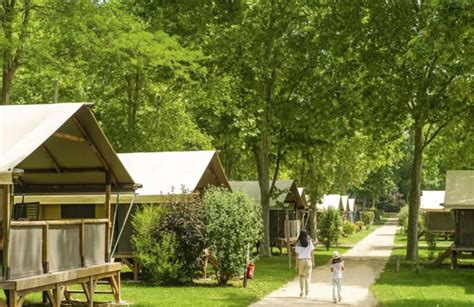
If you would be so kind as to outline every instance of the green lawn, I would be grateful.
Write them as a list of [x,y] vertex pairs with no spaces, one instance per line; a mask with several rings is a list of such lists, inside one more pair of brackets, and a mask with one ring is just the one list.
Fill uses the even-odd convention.
[[382,225],[372,225],[369,230],[364,228],[362,231],[352,234],[351,236],[345,237],[340,238],[338,242],[339,245],[354,245],[358,242],[364,238],[370,233],[381,226]]
[[[464,266],[450,271],[448,259],[440,267],[433,267],[428,259],[429,251],[426,242],[420,240],[420,251],[419,270],[416,270],[416,265],[411,262],[403,260],[406,251],[405,247],[397,247],[393,250],[391,258],[384,271],[371,289],[381,306],[470,306],[474,306],[474,260],[470,257],[465,256],[459,260],[459,264]],[[440,240],[442,241],[437,241],[437,246],[434,255],[436,256],[453,242]],[[406,240],[405,235],[397,234],[395,241],[397,245],[402,245],[406,244]],[[400,273],[396,273],[396,259],[397,255],[401,260],[401,269]]]

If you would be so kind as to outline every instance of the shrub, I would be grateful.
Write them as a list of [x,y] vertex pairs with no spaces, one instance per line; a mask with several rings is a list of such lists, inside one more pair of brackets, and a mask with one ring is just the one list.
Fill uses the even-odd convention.
[[341,234],[342,228],[342,218],[339,211],[332,208],[328,208],[322,212],[320,219],[319,226],[319,231],[320,229],[319,235],[320,241],[323,243],[327,250],[331,247],[331,245],[337,244],[339,235]]
[[262,213],[259,205],[257,204],[245,194],[240,192],[231,192],[222,188],[210,187],[204,191],[203,200],[205,210],[207,234],[207,246],[216,259],[219,265],[216,269],[218,280],[221,285],[226,284],[232,277],[237,276],[243,273],[246,264],[247,250],[250,245],[261,239],[262,235]]
[[[408,221],[409,207],[410,206],[406,205],[401,208],[399,215],[398,225],[403,227],[402,228],[403,233],[406,233],[408,228]],[[424,219],[424,215],[422,211],[420,211],[418,215],[418,233],[422,233],[424,231],[425,227]]]
[[342,232],[344,236],[348,236],[352,234],[356,231],[356,226],[355,224],[351,222],[346,220],[347,221],[344,221],[342,228]]
[[373,223],[375,214],[374,213],[373,211],[363,211],[361,217],[361,219],[366,226],[368,230],[369,229],[371,224]]
[[143,269],[143,278],[148,281],[161,284],[182,284],[190,282],[200,274],[202,252],[205,246],[205,235],[204,212],[199,196],[190,194],[183,198],[175,197],[160,205],[149,205],[145,206],[135,214],[132,220],[134,231],[132,238],[132,244]]
[[357,232],[363,231],[362,230],[364,226],[364,223],[361,221],[357,221],[355,224]]

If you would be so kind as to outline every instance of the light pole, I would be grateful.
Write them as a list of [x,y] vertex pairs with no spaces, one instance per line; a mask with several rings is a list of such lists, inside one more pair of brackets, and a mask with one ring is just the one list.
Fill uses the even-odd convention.
[[285,228],[284,226],[285,232],[285,236],[287,248],[288,262],[288,266],[291,270],[291,256],[290,237],[290,232],[289,213],[288,211],[289,203],[286,202],[282,204],[285,210]]

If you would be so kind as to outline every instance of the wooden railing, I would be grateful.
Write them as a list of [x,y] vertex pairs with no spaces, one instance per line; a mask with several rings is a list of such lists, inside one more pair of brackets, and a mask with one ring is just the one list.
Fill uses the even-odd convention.
[[301,229],[301,221],[299,220],[288,220],[290,221],[285,221],[285,234],[289,231],[288,233],[290,241],[294,241],[298,239],[299,233]]
[[84,219],[80,220],[59,220],[37,221],[12,221],[9,236],[9,244],[8,253],[9,265],[6,269],[8,279],[32,276],[98,264],[105,263],[108,251],[107,236],[107,219]]

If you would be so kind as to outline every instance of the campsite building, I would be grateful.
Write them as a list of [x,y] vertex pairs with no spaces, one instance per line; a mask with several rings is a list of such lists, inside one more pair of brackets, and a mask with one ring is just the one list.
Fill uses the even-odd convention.
[[[309,216],[309,209],[307,201],[302,197],[303,193],[298,190],[295,180],[276,180],[275,185],[277,198],[271,198],[270,203],[270,237],[271,245],[281,248],[286,240],[285,235],[285,215],[284,204],[289,204],[289,236],[290,242],[296,241],[299,234],[300,230],[306,227],[306,223]],[[260,203],[260,189],[258,181],[231,181],[230,185],[233,191],[241,191],[248,195],[258,203]]]
[[449,209],[444,207],[445,191],[422,191],[422,195],[420,198],[420,208],[424,214],[426,230],[435,233],[447,234],[454,232],[454,220],[452,214]]
[[[111,231],[112,225],[110,196],[112,192],[132,193],[137,186],[127,171],[104,135],[90,109],[90,105],[82,103],[27,105],[12,105],[0,106],[0,199],[2,226],[1,237],[2,273],[0,287],[6,291],[8,306],[22,306],[26,294],[43,291],[43,299],[53,306],[60,306],[62,300],[71,298],[78,290],[72,291],[68,286],[75,284],[81,285],[89,305],[93,304],[95,289],[98,280],[107,281],[110,285],[115,302],[120,303],[120,276],[121,264],[111,262],[110,247],[112,243]],[[28,195],[34,194],[67,196],[80,193],[100,195],[102,216],[98,218],[76,218],[64,219],[41,202],[24,201]]]
[[[120,160],[135,181],[140,182],[143,187],[136,189],[136,195],[115,193],[111,198],[115,225],[113,233],[114,243],[111,247],[112,257],[128,265],[134,273],[134,279],[138,279],[139,266],[134,256],[131,240],[132,231],[131,217],[138,207],[144,204],[162,204],[174,197],[183,200],[188,193],[199,193],[208,185],[230,187],[216,151],[184,151],[182,152],[161,152],[127,153],[118,154]],[[103,196],[82,194],[84,195],[52,195],[47,196],[35,195],[26,199],[30,201],[41,201],[54,209],[50,214],[61,214],[63,218],[65,212],[71,212],[77,217],[86,218],[99,217],[103,216],[102,206]]]
[[452,247],[451,248],[452,267],[457,266],[457,257],[459,253],[467,252],[474,253],[474,171],[470,170],[452,170],[447,172],[445,197],[444,204],[445,208],[451,210],[454,218],[455,239]]

